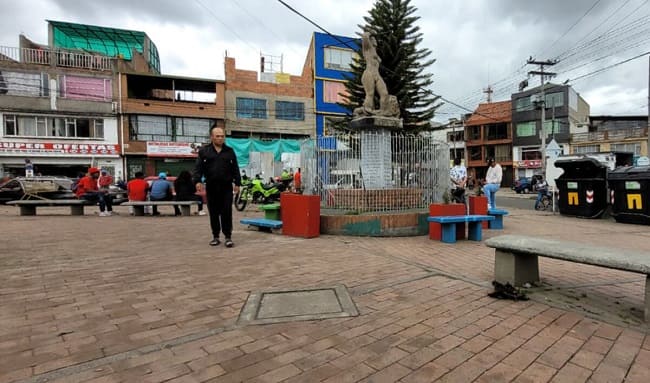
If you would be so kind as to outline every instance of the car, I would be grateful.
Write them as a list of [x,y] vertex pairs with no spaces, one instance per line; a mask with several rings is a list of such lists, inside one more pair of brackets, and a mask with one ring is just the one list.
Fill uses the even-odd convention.
[[528,194],[532,189],[532,185],[531,183],[532,181],[530,177],[522,177],[517,180],[512,188],[517,194]]
[[123,189],[119,186],[119,185],[115,184],[109,186],[109,191],[108,193],[112,198],[113,205],[118,205],[124,202],[128,202],[128,195],[127,190]]
[[0,204],[4,204],[9,201],[25,199],[72,199],[77,198],[71,189],[73,181],[68,178],[58,177],[39,176],[37,177],[17,177],[6,182],[0,186]]

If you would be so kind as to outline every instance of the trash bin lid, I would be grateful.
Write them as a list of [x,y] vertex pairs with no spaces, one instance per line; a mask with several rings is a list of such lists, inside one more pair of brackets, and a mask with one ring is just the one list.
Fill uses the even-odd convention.
[[650,166],[629,166],[618,168],[612,171],[608,175],[609,180],[646,180],[650,181]]
[[591,178],[602,174],[603,178],[606,175],[607,165],[593,158],[585,157],[584,158],[570,159],[559,159],[554,162],[555,167],[563,169],[564,171],[562,175],[557,179],[574,178],[577,176],[581,178]]

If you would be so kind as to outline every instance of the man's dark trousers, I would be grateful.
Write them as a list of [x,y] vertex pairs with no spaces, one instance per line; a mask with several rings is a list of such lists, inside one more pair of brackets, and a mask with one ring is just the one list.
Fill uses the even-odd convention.
[[219,185],[211,187],[206,185],[206,193],[212,233],[214,238],[219,237],[220,232],[223,232],[225,238],[230,238],[232,234],[232,216],[233,194],[232,187],[219,187]]

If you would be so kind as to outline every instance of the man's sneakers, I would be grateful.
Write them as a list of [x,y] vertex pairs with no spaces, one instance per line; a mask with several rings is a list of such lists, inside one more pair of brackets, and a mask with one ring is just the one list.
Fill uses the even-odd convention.
[[103,211],[105,212],[100,212],[99,215],[101,217],[105,217],[112,216],[112,212],[108,211]]
[[[221,242],[218,237],[214,237],[212,241],[209,242],[209,245],[212,246],[218,246]],[[231,248],[235,245],[231,239],[232,238],[226,238],[224,243],[226,247]]]
[[198,212],[198,215],[201,216],[205,216],[206,214],[207,213],[203,210],[202,210]]

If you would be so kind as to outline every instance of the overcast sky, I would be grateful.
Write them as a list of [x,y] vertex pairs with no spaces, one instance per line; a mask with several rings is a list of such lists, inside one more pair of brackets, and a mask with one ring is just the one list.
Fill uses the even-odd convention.
[[[524,65],[530,56],[542,60],[560,58],[559,63],[548,70],[559,72],[555,82],[561,83],[568,79],[575,89],[591,105],[591,115],[647,114],[649,64],[647,55],[587,77],[578,77],[650,51],[650,0],[456,0],[413,0],[423,34],[422,46],[430,49],[437,60],[428,70],[435,76],[432,91],[471,110],[486,98],[482,90],[492,83],[495,90],[493,101],[506,100],[533,67]],[[21,0],[0,0],[2,15],[0,26],[0,46],[17,46],[20,32],[38,43],[47,43],[47,19],[145,31],[159,48],[163,74],[222,79],[224,55],[236,58],[238,68],[258,70],[260,53],[284,56],[284,72],[299,74],[303,65],[312,33],[316,28],[274,0]],[[291,5],[331,33],[354,37],[363,18],[372,6],[373,0],[285,0]],[[445,121],[467,111],[447,103],[435,119]],[[539,84],[539,78],[530,78],[531,86]]]

